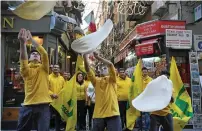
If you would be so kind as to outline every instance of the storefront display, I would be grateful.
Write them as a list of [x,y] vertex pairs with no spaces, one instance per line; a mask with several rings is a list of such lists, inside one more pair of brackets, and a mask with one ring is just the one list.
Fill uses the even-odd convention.
[[192,103],[194,115],[193,120],[193,128],[196,129],[202,129],[202,122],[201,105],[201,88],[200,81],[199,77],[200,77],[199,71],[198,56],[197,52],[191,52],[189,53],[190,67],[191,81],[192,97]]

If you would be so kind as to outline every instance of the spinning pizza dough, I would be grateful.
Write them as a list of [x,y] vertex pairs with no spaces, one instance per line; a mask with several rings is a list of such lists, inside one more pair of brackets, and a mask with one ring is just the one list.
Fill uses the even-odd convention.
[[31,20],[38,20],[40,19],[52,10],[56,4],[57,1],[27,1],[23,3],[18,6],[17,7],[17,8],[13,10],[13,13],[18,16],[24,19]]
[[113,27],[113,24],[111,20],[109,19],[108,19],[103,26],[103,27],[99,28],[101,29],[97,31],[81,38],[77,39],[71,44],[71,48],[78,53],[84,54],[86,53],[90,53],[96,50],[96,49],[107,37],[111,31]]
[[171,100],[172,94],[172,90],[173,86],[172,81],[168,80],[166,76],[162,75],[150,82],[142,93],[132,101],[132,105],[138,110],[144,112],[152,112],[164,109],[167,105],[168,106]]

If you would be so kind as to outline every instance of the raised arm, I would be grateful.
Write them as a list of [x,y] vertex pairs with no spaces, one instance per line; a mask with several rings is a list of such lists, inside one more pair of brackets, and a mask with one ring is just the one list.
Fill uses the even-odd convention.
[[85,69],[87,73],[89,79],[94,86],[95,86],[96,80],[96,78],[92,70],[90,70],[89,62],[88,61],[87,54],[84,54],[84,61]]
[[105,59],[99,56],[97,52],[94,52],[94,56],[95,58],[103,63],[108,66],[108,68],[110,79],[114,82],[116,82],[116,72],[114,66],[112,62]]
[[44,70],[48,73],[49,73],[49,63],[48,54],[44,48],[38,43],[33,39],[31,34],[29,30],[28,32],[30,37],[33,45],[34,45],[39,53],[40,53],[41,57],[42,66]]
[[18,35],[18,38],[20,42],[20,75],[21,73],[22,77],[26,77],[27,76],[29,71],[28,62],[28,56],[27,51],[26,44],[29,39],[29,37],[27,33],[26,29],[21,29]]

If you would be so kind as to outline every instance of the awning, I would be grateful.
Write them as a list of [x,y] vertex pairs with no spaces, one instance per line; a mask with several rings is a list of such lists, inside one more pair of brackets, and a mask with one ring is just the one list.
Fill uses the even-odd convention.
[[129,48],[126,48],[118,54],[116,58],[115,56],[114,63],[117,63],[125,58],[126,58],[127,54],[128,56]]
[[135,51],[137,56],[148,55],[153,54],[155,49],[154,48],[153,44],[158,42],[158,38],[154,38],[156,39],[145,40],[141,42],[142,43],[135,46]]

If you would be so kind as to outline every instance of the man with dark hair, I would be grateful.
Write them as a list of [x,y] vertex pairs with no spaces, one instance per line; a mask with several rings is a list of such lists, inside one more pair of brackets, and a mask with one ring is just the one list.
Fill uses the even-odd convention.
[[[168,106],[163,109],[159,111],[152,112],[150,116],[150,131],[156,131],[157,129],[157,125],[158,123],[163,126],[163,130],[166,131],[171,131],[175,130],[173,128],[173,119],[172,115],[170,111],[170,103]],[[167,76],[168,80],[170,76],[170,73],[166,70],[165,70],[161,72],[161,75],[163,75]],[[175,102],[174,101],[174,97],[172,95],[171,99],[171,103]],[[173,91],[174,93],[174,88]]]
[[69,81],[71,78],[71,73],[67,72],[65,72],[64,71],[63,76],[65,80],[65,81]]
[[126,106],[127,108],[128,95],[131,84],[131,79],[126,76],[125,70],[124,68],[120,68],[119,70],[119,74],[117,78],[117,94],[119,106],[119,108],[122,124],[122,128],[124,128],[124,123],[126,126]]
[[[30,31],[29,31],[25,29],[21,29],[18,35],[18,39],[20,40],[20,72],[24,80],[25,86],[25,97],[23,105],[20,110],[17,131],[31,131],[33,122],[36,123],[38,131],[49,131],[50,116],[50,112],[49,105],[52,101],[48,93],[48,84],[49,66],[49,62],[48,55],[44,48],[33,39],[31,34]],[[29,40],[31,40],[33,45],[35,46],[37,50],[33,50],[30,55],[29,62],[30,62],[28,65],[28,60],[27,47],[26,45]]]
[[[121,122],[118,104],[117,95],[117,86],[116,81],[117,83],[117,78],[114,66],[111,62],[99,56],[97,52],[94,52],[94,57],[98,60],[102,62],[106,65],[107,65],[107,69],[100,73],[104,76],[102,77],[95,77],[94,73],[90,70],[90,68],[87,55],[85,53],[84,57],[84,61],[85,67],[88,77],[92,83],[95,89],[95,96],[96,94],[95,103],[95,107],[93,117],[93,131],[104,131],[105,127],[107,127],[107,130],[110,131],[122,131]],[[108,72],[107,70],[108,68]]]
[[148,83],[152,81],[152,79],[153,78],[149,77],[148,73],[148,69],[145,67],[143,67],[142,70],[143,84],[143,91],[145,89],[148,84]]

